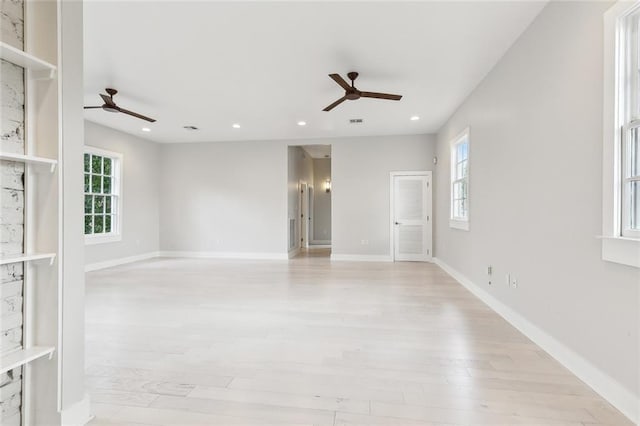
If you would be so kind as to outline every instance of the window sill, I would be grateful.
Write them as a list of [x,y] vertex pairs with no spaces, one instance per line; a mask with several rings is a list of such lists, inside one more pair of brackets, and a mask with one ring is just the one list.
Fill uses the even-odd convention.
[[640,268],[640,239],[629,238],[625,237],[615,237],[603,236],[599,239],[602,239],[602,259],[606,261],[612,262],[629,266]]
[[456,229],[467,231],[469,231],[469,222],[467,221],[450,219],[450,227]]
[[85,235],[85,245],[90,245],[106,243],[118,242],[122,240],[122,236],[119,234],[108,234],[106,235]]

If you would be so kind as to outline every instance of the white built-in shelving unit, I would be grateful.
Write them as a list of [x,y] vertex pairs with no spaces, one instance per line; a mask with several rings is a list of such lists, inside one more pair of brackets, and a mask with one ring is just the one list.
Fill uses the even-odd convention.
[[9,353],[0,359],[0,374],[21,366],[41,358],[47,357],[51,359],[55,350],[55,347],[39,346],[34,346],[29,348],[17,350]]
[[48,167],[50,172],[53,173],[57,164],[57,160],[46,158],[28,155],[8,153],[4,153],[0,152],[0,159],[5,160],[19,162],[32,165]]
[[57,67],[39,58],[14,47],[3,42],[0,42],[0,57],[4,60],[19,66],[27,70],[31,71],[31,78],[36,79],[50,79],[54,78]]
[[0,159],[25,164],[24,186],[25,198],[24,247],[25,253],[0,256],[0,265],[22,263],[24,278],[23,331],[22,347],[0,356],[0,374],[23,366],[22,395],[22,424],[26,426],[34,424],[43,424],[60,410],[59,345],[60,288],[58,259],[59,241],[59,172],[57,173],[59,146],[58,127],[60,122],[58,116],[59,100],[57,84],[57,66],[29,52],[29,45],[54,58],[58,57],[58,42],[47,33],[57,27],[49,25],[57,3],[25,2],[25,52],[0,41],[0,58],[25,69],[25,154],[19,154],[0,151]]
[[15,263],[24,262],[33,262],[43,260],[47,260],[50,266],[55,259],[57,253],[20,253],[22,254],[7,255],[0,257],[0,265]]

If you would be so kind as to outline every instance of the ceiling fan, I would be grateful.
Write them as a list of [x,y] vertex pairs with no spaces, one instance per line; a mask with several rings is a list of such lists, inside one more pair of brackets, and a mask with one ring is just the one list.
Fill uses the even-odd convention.
[[102,106],[85,106],[84,109],[95,109],[100,108],[106,111],[116,113],[122,113],[144,120],[151,122],[155,122],[156,120],[128,110],[122,108],[116,105],[112,97],[118,93],[117,89],[107,88],[105,90],[108,95],[100,94],[100,97],[103,99],[104,103]]
[[381,93],[360,91],[354,86],[354,82],[357,78],[359,74],[356,72],[349,72],[347,75],[351,82],[351,86],[338,74],[331,74],[328,76],[332,79],[345,90],[345,95],[327,107],[322,111],[329,111],[331,110],[346,100],[356,100],[362,97],[369,98],[374,98],[399,101],[402,97],[402,95],[398,95]]

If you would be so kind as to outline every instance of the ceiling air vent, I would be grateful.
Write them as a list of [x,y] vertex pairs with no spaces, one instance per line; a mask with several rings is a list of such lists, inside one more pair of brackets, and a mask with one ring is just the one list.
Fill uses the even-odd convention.
[[183,126],[183,128],[189,131],[194,131],[199,130],[196,126],[188,125],[187,126]]
[[363,123],[363,119],[359,118],[355,118],[357,119],[350,119],[349,122],[351,124],[361,124]]

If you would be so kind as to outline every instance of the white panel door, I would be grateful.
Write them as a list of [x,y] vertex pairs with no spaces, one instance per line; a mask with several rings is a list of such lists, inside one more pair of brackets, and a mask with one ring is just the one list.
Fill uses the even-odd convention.
[[431,200],[431,174],[424,172],[416,175],[402,174],[392,174],[392,206],[393,254],[395,261],[428,261],[432,259]]

